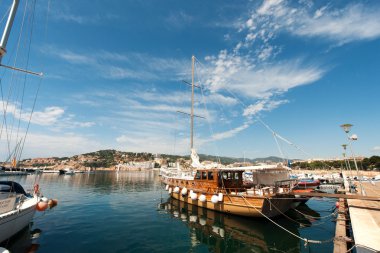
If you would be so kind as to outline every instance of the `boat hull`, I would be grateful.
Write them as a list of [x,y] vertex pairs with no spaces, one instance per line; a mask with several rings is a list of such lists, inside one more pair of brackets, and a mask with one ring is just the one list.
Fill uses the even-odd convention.
[[0,243],[11,237],[24,228],[29,225],[35,213],[36,209],[37,200],[38,199],[34,198],[29,200],[28,199],[29,203],[23,203],[24,206],[17,210],[15,210],[5,213],[0,216]]
[[269,217],[273,217],[278,216],[290,209],[293,200],[287,196],[269,197],[261,196],[225,195],[222,200],[214,204],[211,200],[212,195],[206,196],[206,201],[203,202],[198,199],[193,201],[188,195],[183,196],[182,194],[178,193],[170,193],[171,197],[178,200],[183,201],[187,203],[212,210],[220,212],[243,216],[260,218],[265,216]]

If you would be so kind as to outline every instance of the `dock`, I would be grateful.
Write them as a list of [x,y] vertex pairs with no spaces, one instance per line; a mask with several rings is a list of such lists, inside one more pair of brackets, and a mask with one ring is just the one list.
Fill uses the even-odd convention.
[[361,184],[363,188],[363,195],[361,190],[360,183],[356,181],[354,182],[357,187],[357,192],[353,193],[350,190],[349,182],[345,179],[344,186],[337,193],[309,192],[304,192],[290,193],[298,196],[321,197],[337,198],[339,203],[338,214],[336,221],[336,228],[334,242],[334,253],[345,253],[354,250],[358,253],[367,253],[380,252],[380,181],[362,181]]
[[[348,207],[352,230],[354,242],[355,242],[356,252],[360,253],[375,252],[380,252],[380,241],[379,237],[380,233],[380,201],[371,201],[360,199],[347,199]],[[362,184],[365,196],[380,197],[380,181],[368,181],[366,182],[362,182]],[[362,196],[360,194],[360,187],[358,187],[358,191],[359,191],[356,195]]]

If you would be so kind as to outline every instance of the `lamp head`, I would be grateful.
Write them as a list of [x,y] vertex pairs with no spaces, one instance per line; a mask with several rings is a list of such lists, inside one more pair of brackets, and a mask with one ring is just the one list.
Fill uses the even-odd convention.
[[348,133],[353,125],[351,124],[344,124],[340,126],[346,133]]

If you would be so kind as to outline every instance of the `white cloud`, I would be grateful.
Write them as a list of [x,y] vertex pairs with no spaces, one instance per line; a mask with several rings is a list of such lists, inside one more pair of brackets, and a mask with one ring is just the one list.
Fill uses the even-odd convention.
[[379,152],[380,150],[380,146],[376,146],[372,148],[372,151],[377,152]]
[[227,131],[214,134],[211,139],[215,141],[224,139],[233,137],[242,131],[248,128],[249,126],[250,125],[246,122],[241,126],[235,128]]
[[341,43],[345,43],[358,40],[363,40],[374,39],[380,37],[380,18],[379,14],[380,8],[376,7],[373,9],[358,4],[349,6],[342,10],[338,11],[333,11],[329,13],[320,14],[320,15],[316,20],[308,16],[301,16],[304,18],[303,23],[299,24],[299,29],[292,29],[292,32],[298,35],[313,37],[326,37],[332,40],[336,40]]
[[7,118],[12,117],[17,120],[21,119],[20,120],[24,122],[29,122],[29,119],[32,124],[43,126],[50,126],[56,129],[68,128],[83,127],[90,127],[96,124],[93,122],[78,122],[74,120],[75,115],[66,115],[64,108],[56,106],[47,107],[40,111],[35,110],[31,116],[31,110],[25,109],[24,108],[22,112],[20,108],[17,104],[9,103],[7,104],[0,100],[0,109],[2,112],[7,111]]
[[280,30],[285,31],[297,36],[316,37],[325,38],[343,44],[352,41],[374,39],[380,37],[380,17],[378,14],[380,10],[379,6],[374,5],[350,4],[340,9],[334,9],[329,6],[323,6],[317,9],[312,5],[302,3],[294,4],[294,2],[276,0],[271,1],[264,1],[262,5],[256,10],[252,14],[244,24],[244,26],[251,34],[253,30],[260,36],[263,41],[270,39],[268,29],[274,31]]
[[277,101],[265,99],[259,101],[254,104],[248,106],[244,111],[243,116],[250,116],[257,115],[259,112],[264,111],[271,111],[276,108],[283,104],[285,104],[289,102],[288,100],[279,100]]
[[152,80],[160,80],[164,79],[169,80],[179,80],[184,77],[186,73],[189,73],[190,62],[188,60],[169,58],[161,58],[139,53],[126,53],[124,54],[105,51],[103,50],[97,53],[92,52],[75,52],[68,50],[64,50],[51,46],[49,46],[42,48],[42,52],[59,58],[72,64],[77,64],[91,69],[85,72],[80,68],[80,75],[82,76],[86,73],[93,78],[95,75],[107,79],[115,79],[120,80],[127,79],[131,79],[147,81]]
[[[32,122],[33,123],[40,125],[52,125],[56,123],[64,114],[64,109],[59,107],[48,107],[43,111],[37,111],[33,113]],[[27,119],[25,116],[24,119]]]
[[94,151],[102,149],[109,148],[100,143],[96,141],[92,137],[88,137],[75,134],[57,134],[59,135],[36,134],[30,133],[27,137],[23,151],[23,158],[38,157],[47,157],[56,156],[60,157],[65,156],[69,156],[86,153],[90,151]]
[[246,58],[239,56],[229,55],[226,51],[222,51],[219,55],[217,59],[213,58],[211,63],[215,66],[211,72],[212,76],[205,82],[209,85],[211,90],[216,91],[223,89],[236,92],[241,95],[253,98],[266,98],[271,97],[276,94],[280,94],[285,92],[292,88],[314,82],[320,79],[323,75],[325,71],[317,66],[307,66],[299,60],[295,60],[287,62],[279,62],[275,64],[255,68],[255,65]]

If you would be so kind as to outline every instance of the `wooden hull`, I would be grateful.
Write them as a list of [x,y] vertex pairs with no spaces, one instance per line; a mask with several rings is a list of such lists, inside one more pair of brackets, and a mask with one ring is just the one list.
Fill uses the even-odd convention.
[[268,217],[274,217],[280,215],[285,212],[290,208],[293,201],[289,196],[276,196],[272,197],[266,196],[248,196],[230,195],[226,195],[223,197],[223,201],[216,203],[211,202],[212,195],[206,195],[206,200],[207,201],[203,202],[198,199],[193,201],[188,195],[183,195],[180,193],[175,193],[171,192],[171,197],[187,203],[212,210],[220,212],[243,216],[254,217],[264,217],[264,215]]

